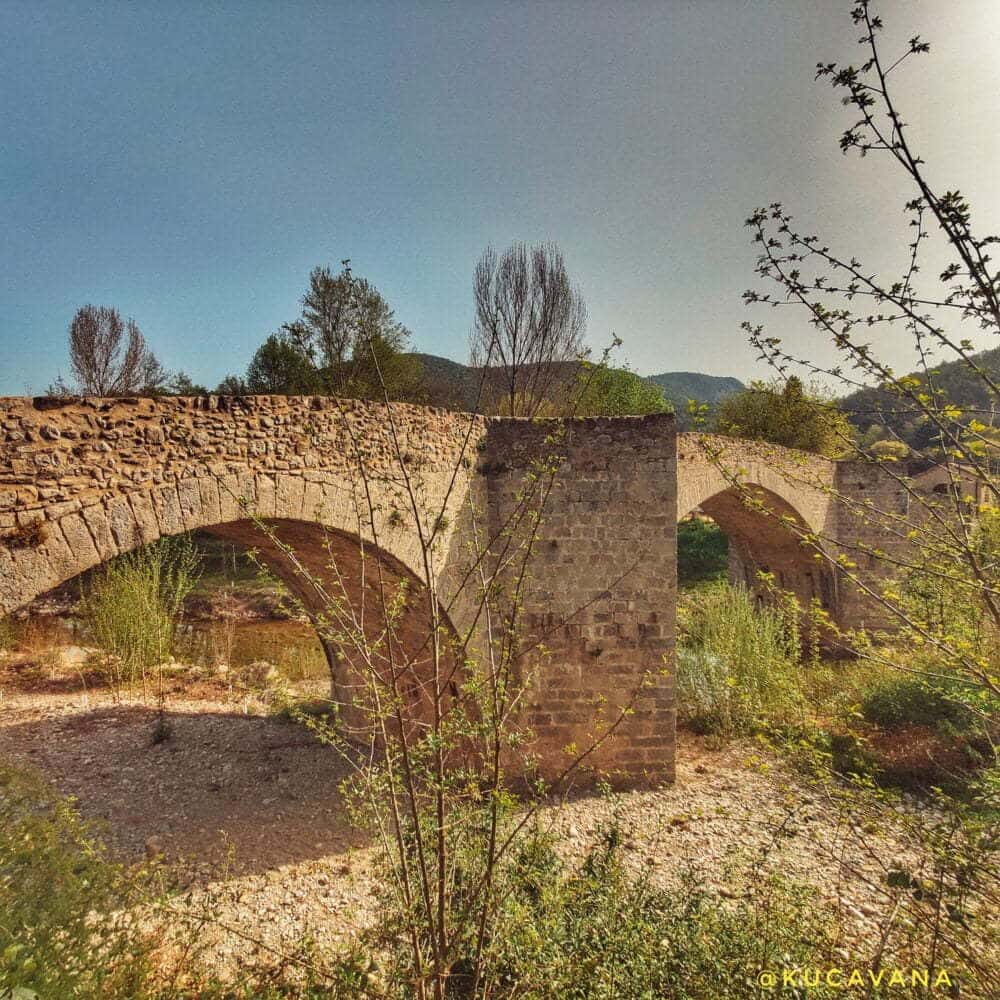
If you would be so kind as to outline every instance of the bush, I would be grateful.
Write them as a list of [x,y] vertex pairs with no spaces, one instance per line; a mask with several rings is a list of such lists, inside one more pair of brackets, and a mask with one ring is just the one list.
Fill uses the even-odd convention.
[[40,780],[0,764],[0,942],[0,996],[19,987],[36,991],[39,997],[126,998],[146,996],[143,985],[150,972],[150,947],[123,914],[123,908],[137,899],[136,885],[122,868],[108,861],[96,839],[66,801],[55,796]]
[[166,539],[116,558],[100,570],[81,601],[80,612],[82,621],[98,645],[110,655],[102,665],[108,682],[118,692],[146,678],[146,671],[168,659],[174,647],[177,620],[184,600],[197,580],[199,556],[190,540]]
[[729,547],[727,538],[715,522],[693,518],[679,522],[677,530],[677,559],[679,583],[683,585],[703,581],[719,581],[727,578]]
[[16,645],[19,631],[12,619],[8,617],[0,618],[0,652],[6,652],[12,650]]
[[591,416],[598,415],[615,416],[638,415],[673,412],[673,405],[665,396],[660,386],[626,369],[611,368],[604,364],[594,364],[585,361],[577,378],[578,384],[574,409],[574,416]]
[[866,720],[885,729],[897,729],[909,725],[918,725],[934,727],[946,724],[960,730],[970,730],[977,720],[970,708],[948,691],[946,687],[909,675],[898,675],[884,678],[866,692],[861,703],[861,713]]
[[831,457],[839,457],[853,438],[853,432],[845,414],[841,412],[830,393],[817,383],[806,387],[799,378],[793,375],[784,380],[779,378],[769,383],[754,381],[749,388],[726,397],[717,404],[714,430],[721,434],[766,442]]
[[352,963],[332,955],[326,969],[309,940],[295,943],[284,954],[259,956],[241,964],[239,982],[226,982],[209,964],[209,939],[204,932],[216,917],[218,903],[209,895],[202,912],[192,912],[188,920],[177,918],[152,868],[130,869],[111,860],[92,826],[82,820],[69,800],[60,797],[37,776],[0,763],[0,998],[37,996],[38,1000],[263,1000],[354,999]]
[[677,657],[678,714],[696,731],[733,735],[750,731],[761,722],[780,723],[800,717],[803,702],[798,672],[800,642],[795,612],[779,607],[758,606],[747,589],[721,586],[703,594],[687,609],[681,621],[681,637]]
[[[468,970],[472,962],[460,953],[451,970],[449,997],[519,997],[525,1000],[659,1000],[699,1000],[758,997],[757,976],[762,968],[821,965],[833,948],[833,917],[811,892],[788,882],[747,872],[745,892],[736,899],[723,899],[696,868],[685,869],[676,888],[655,887],[648,874],[634,875],[628,870],[620,832],[615,826],[604,831],[600,842],[580,864],[561,860],[549,835],[530,830],[496,875],[500,910],[487,933],[487,966],[475,987]],[[399,948],[389,958],[385,997],[408,997],[409,956]],[[479,928],[470,927],[467,945],[471,954]],[[399,940],[388,925],[385,940]]]
[[901,441],[889,439],[877,441],[871,445],[870,450],[872,455],[878,458],[893,461],[900,461],[910,456],[910,449],[908,445]]

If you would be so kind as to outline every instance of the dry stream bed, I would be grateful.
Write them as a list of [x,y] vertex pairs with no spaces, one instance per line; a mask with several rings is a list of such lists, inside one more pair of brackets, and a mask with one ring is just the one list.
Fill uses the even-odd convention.
[[[221,965],[235,964],[258,948],[284,950],[308,933],[321,944],[333,944],[372,919],[373,850],[361,832],[352,827],[337,789],[346,765],[301,727],[274,715],[267,687],[240,685],[231,677],[212,676],[195,682],[173,675],[167,697],[170,739],[154,744],[155,708],[139,701],[116,703],[106,688],[91,685],[66,650],[40,670],[25,671],[23,657],[0,654],[0,756],[43,773],[61,793],[73,796],[83,815],[100,823],[112,852],[128,862],[158,856],[173,883],[186,890],[175,905],[212,908],[215,949]],[[541,822],[552,828],[566,857],[581,857],[615,818],[622,830],[628,864],[668,884],[689,864],[698,866],[720,898],[733,897],[743,891],[727,872],[735,850],[761,861],[761,871],[773,871],[809,885],[840,909],[846,930],[844,957],[871,936],[884,901],[879,890],[888,863],[915,861],[920,849],[901,832],[868,834],[846,823],[836,806],[768,751],[745,742],[714,748],[695,735],[680,734],[676,784],[654,790],[628,792],[610,798],[579,794],[545,806]],[[323,682],[309,679],[296,683],[297,694],[315,693]],[[912,799],[904,810],[926,809]],[[895,830],[890,811],[885,829]]]

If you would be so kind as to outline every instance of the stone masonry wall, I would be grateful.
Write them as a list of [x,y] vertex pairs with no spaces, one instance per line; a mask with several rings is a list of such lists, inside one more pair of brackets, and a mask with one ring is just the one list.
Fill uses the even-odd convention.
[[[261,516],[319,521],[342,531],[372,537],[373,525],[365,522],[366,502],[359,497],[358,461],[368,468],[377,510],[375,528],[388,552],[419,575],[420,561],[414,530],[395,512],[405,508],[391,440],[393,425],[428,510],[437,509],[447,494],[451,510],[466,502],[472,462],[459,459],[485,431],[485,420],[438,409],[394,404],[392,426],[381,403],[321,398],[257,396],[141,399],[0,399],[0,615],[100,562],[158,537],[245,518],[239,497]],[[461,465],[454,482],[450,470]]]
[[[893,517],[906,519],[910,513],[909,494],[888,472],[875,465],[853,461],[837,463],[836,489],[839,493],[851,499],[851,504],[837,504],[837,524],[835,534],[840,544],[839,551],[857,566],[852,572],[877,591],[879,579],[891,574],[891,568],[873,555],[858,552],[857,546],[867,546],[889,552],[910,550],[910,543],[906,540],[907,526],[902,522],[894,528],[898,535],[889,530]],[[842,573],[838,579],[839,591],[838,595],[839,619],[842,624],[858,627],[891,628],[893,623],[885,609]],[[906,468],[901,466],[892,470],[905,475]]]
[[526,645],[544,645],[526,658],[522,666],[530,686],[524,717],[538,738],[533,747],[549,775],[569,764],[573,755],[606,738],[586,760],[587,769],[612,774],[623,785],[672,780],[674,773],[674,612],[676,600],[676,450],[673,417],[661,415],[647,417],[573,420],[566,425],[565,437],[551,440],[552,422],[500,421],[490,424],[481,465],[487,484],[489,522],[495,532],[517,506],[525,479],[539,458],[557,457],[552,490],[543,508],[524,600]]

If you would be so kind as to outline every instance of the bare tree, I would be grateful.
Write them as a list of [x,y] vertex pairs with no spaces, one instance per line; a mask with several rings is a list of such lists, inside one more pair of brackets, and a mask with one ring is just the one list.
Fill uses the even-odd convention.
[[[873,382],[886,402],[880,418],[893,409],[925,424],[926,438],[904,465],[891,452],[842,434],[846,457],[880,469],[905,500],[899,508],[862,502],[834,490],[834,496],[858,526],[858,538],[827,545],[829,558],[898,633],[878,649],[887,664],[920,675],[930,683],[952,683],[969,700],[982,688],[994,699],[1000,694],[1000,483],[992,456],[991,409],[975,402],[1000,400],[1000,380],[985,356],[976,354],[965,329],[1000,334],[1000,273],[989,252],[1000,236],[974,230],[970,206],[956,189],[941,193],[932,186],[908,125],[900,116],[892,73],[901,63],[927,55],[931,46],[914,35],[900,51],[888,55],[880,39],[883,23],[868,0],[860,0],[850,8],[864,60],[859,66],[819,63],[816,77],[830,82],[852,114],[839,142],[841,152],[885,153],[878,162],[898,167],[914,195],[905,205],[912,236],[902,249],[902,274],[885,279],[861,261],[801,229],[779,202],[757,209],[746,222],[759,253],[755,271],[772,290],[750,289],[743,296],[748,305],[798,308],[839,351],[839,364],[828,367],[791,352],[761,324],[743,323],[752,344],[785,382],[792,368],[859,390]],[[900,375],[884,360],[873,334],[904,329],[912,344],[917,371]],[[924,277],[923,247],[935,232],[950,260],[933,278]],[[979,392],[956,394],[940,376],[944,361],[962,371]],[[852,651],[868,637],[848,635],[844,641]],[[927,594],[939,595],[938,611],[927,610]],[[878,568],[881,576],[873,580],[869,568]]]
[[494,407],[511,416],[537,416],[548,404],[549,414],[576,379],[586,321],[586,308],[581,295],[570,283],[561,251],[552,243],[531,248],[519,242],[500,255],[490,246],[485,250],[476,267],[474,281],[476,316],[472,339],[472,364],[485,368],[498,368],[498,379],[487,379],[487,386],[500,382]]
[[157,393],[163,390],[169,376],[147,345],[144,337],[134,319],[124,320],[115,308],[87,304],[78,310],[71,323],[69,332],[71,368],[80,394],[100,396],[119,396],[143,392]]

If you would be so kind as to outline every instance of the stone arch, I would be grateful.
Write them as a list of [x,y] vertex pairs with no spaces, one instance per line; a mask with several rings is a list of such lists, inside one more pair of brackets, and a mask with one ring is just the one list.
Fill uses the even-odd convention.
[[[365,637],[389,661],[411,663],[400,675],[410,717],[420,722],[429,712],[427,649],[428,621],[420,544],[415,530],[399,512],[404,501],[386,477],[373,476],[369,484],[375,520],[369,514],[368,499],[359,497],[357,483],[346,477],[322,472],[299,473],[239,471],[216,475],[199,468],[200,474],[151,488],[116,491],[94,503],[40,505],[19,531],[0,539],[0,615],[6,614],[108,560],[160,539],[201,529],[259,551],[262,559],[298,598],[315,626],[331,669],[331,695],[340,705],[350,705],[361,683],[353,665],[357,653],[339,648],[323,593],[350,608],[364,624]],[[370,582],[380,575],[387,598],[393,600],[405,586],[408,598],[389,639],[378,625],[385,615]],[[357,711],[345,710],[345,718],[360,731],[365,723]],[[448,657],[445,666],[448,677],[455,672],[455,657]],[[456,630],[444,614],[443,628],[454,638]],[[288,545],[304,574],[282,547]]]
[[[773,573],[778,587],[794,592],[803,604],[815,599],[836,618],[839,604],[836,577],[828,562],[819,555],[816,548],[801,541],[802,533],[827,537],[836,530],[837,507],[831,497],[837,467],[834,461],[765,443],[689,432],[678,436],[678,520],[699,509],[714,519],[730,539],[730,578],[758,591],[757,569]],[[752,509],[758,499],[764,510]]]
[[[320,474],[310,477],[280,473],[232,473],[221,476],[202,474],[148,490],[123,490],[92,504],[56,504],[36,510],[17,532],[7,532],[1,552],[3,585],[0,591],[0,613],[7,613],[110,558],[165,537],[259,517],[268,521],[299,521],[313,523],[372,543],[378,536],[381,550],[416,577],[420,572],[419,545],[414,532],[392,526],[385,513],[374,527],[367,520],[351,483]],[[389,495],[376,498],[376,505],[393,508]]]
[[[399,472],[402,460],[427,512],[445,508],[452,524],[469,494],[475,445],[486,428],[482,418],[412,406],[330,398],[261,396],[145,399],[50,398],[0,400],[0,616],[97,564],[156,538],[245,519],[251,513],[262,518],[314,522],[370,542],[378,538],[381,549],[419,577],[423,570],[421,549]],[[445,552],[453,532],[445,530],[441,542]]]
[[[407,707],[406,717],[419,723],[430,718],[433,707],[433,627],[426,584],[412,569],[385,549],[354,534],[309,520],[268,519],[266,532],[252,520],[245,519],[212,526],[204,530],[257,553],[261,561],[288,587],[315,627],[330,668],[332,701],[341,707],[341,722],[361,736],[371,729],[359,704],[365,700],[365,671],[374,670],[387,685],[390,670],[397,670],[399,691]],[[442,635],[440,676],[447,698],[458,695],[460,657],[456,655],[457,632],[444,608],[438,611]],[[367,667],[358,661],[369,657]]]
[[[729,487],[702,501],[698,508],[716,523],[730,541],[729,572],[731,582],[739,583],[762,596],[764,589],[758,577],[758,571],[772,574],[776,587],[794,593],[804,607],[815,598],[825,610],[832,611],[836,603],[834,579],[826,563],[812,546],[802,543],[800,532],[810,530],[800,513],[785,499],[755,483],[746,483],[740,489]],[[747,494],[764,505],[763,512],[747,504]],[[798,531],[788,523],[793,522]]]
[[[67,526],[57,521],[62,541],[51,545],[56,529],[51,528],[35,554],[42,559],[51,552],[61,556],[49,564],[49,574],[38,576],[37,595],[49,589],[41,581],[55,581],[55,587],[119,555],[155,541],[197,529],[256,551],[261,561],[287,586],[314,626],[330,667],[331,700],[340,706],[341,722],[361,738],[370,728],[362,705],[366,688],[360,662],[367,652],[372,666],[387,684],[390,667],[398,672],[398,687],[407,707],[406,717],[418,724],[431,713],[431,629],[426,586],[409,565],[388,550],[353,533],[315,521],[279,517],[267,518],[262,525],[244,515],[241,519],[182,527],[179,532],[131,532],[131,544],[121,544],[104,559],[94,557],[98,547],[88,548],[84,559],[70,559],[62,550]],[[443,644],[442,675],[449,695],[457,695],[459,658],[453,653],[456,631],[445,611],[441,611],[441,627],[450,641]],[[393,607],[391,629],[386,627],[385,606]],[[366,647],[358,648],[363,635]]]

